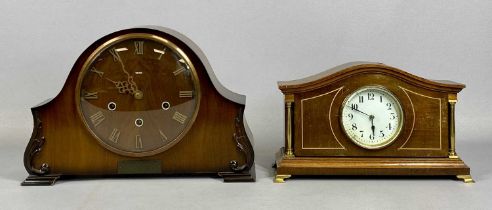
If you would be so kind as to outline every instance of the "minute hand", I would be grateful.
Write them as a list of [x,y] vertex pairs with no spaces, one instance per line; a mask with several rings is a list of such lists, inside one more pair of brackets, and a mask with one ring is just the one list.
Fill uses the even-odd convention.
[[364,112],[357,109],[353,109],[352,107],[348,106],[347,107],[351,108],[351,109],[361,113],[370,117],[370,115]]

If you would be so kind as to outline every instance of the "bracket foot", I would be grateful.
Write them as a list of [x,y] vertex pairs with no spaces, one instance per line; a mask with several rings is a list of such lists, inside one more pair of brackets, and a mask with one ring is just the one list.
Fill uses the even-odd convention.
[[21,184],[21,186],[50,186],[55,184],[56,182],[60,177],[60,175],[49,175],[41,176],[33,175],[29,175]]
[[476,182],[472,179],[471,175],[457,175],[456,177],[461,180],[465,183],[472,183]]
[[274,182],[275,183],[285,183],[285,179],[289,178],[292,176],[290,175],[277,175],[279,174],[275,175]]
[[255,174],[255,167],[253,166],[250,170],[239,172],[219,172],[218,175],[224,179],[224,182],[255,182],[256,175]]

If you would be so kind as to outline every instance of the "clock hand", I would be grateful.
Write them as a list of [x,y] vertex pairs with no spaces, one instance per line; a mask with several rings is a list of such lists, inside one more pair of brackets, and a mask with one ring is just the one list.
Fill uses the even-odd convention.
[[129,85],[127,81],[114,81],[108,78],[104,78],[107,80],[113,83],[118,90],[118,92],[123,94],[126,93],[130,93],[131,95],[131,89],[129,89]]
[[371,128],[373,136],[374,138],[375,136],[375,127],[373,121],[375,117],[373,116],[375,115],[370,115],[369,118],[371,121]]
[[347,105],[347,107],[351,108],[351,109],[361,113],[365,115],[370,116],[370,115],[364,112],[357,109],[353,109],[353,108]]
[[134,81],[133,78],[126,69],[124,64],[123,63],[121,59],[118,59],[118,61],[121,65],[123,71],[127,76],[127,81],[130,86],[129,93],[135,97],[137,99],[141,99],[141,98],[143,95],[143,93],[139,90],[137,85]]

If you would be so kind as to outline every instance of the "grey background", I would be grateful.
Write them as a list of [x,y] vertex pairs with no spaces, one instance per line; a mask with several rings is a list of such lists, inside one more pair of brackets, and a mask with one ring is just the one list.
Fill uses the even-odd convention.
[[[328,209],[332,208],[361,209],[437,209],[452,208],[491,209],[492,172],[490,147],[492,115],[490,110],[492,51],[492,1],[405,1],[401,0],[347,1],[136,1],[67,1],[1,1],[0,6],[0,111],[0,209],[68,209],[104,209],[111,208],[134,209],[156,208],[167,209],[181,208],[192,209],[215,208],[264,209]],[[61,182],[52,187],[20,187],[19,183],[27,176],[22,164],[22,154],[32,131],[32,118],[29,108],[59,92],[74,62],[83,50],[100,37],[114,31],[142,25],[158,25],[172,28],[184,34],[198,44],[207,56],[219,80],[225,86],[235,92],[247,95],[246,116],[255,139],[257,183],[223,184],[220,179],[206,178],[122,179],[98,179]],[[472,174],[477,183],[470,185],[448,179],[379,179],[357,178],[289,179],[286,184],[273,184],[271,164],[275,153],[283,144],[283,111],[282,96],[276,85],[276,81],[302,78],[343,63],[357,60],[382,62],[426,78],[454,80],[466,84],[467,88],[460,93],[457,108],[457,151],[472,169]]]

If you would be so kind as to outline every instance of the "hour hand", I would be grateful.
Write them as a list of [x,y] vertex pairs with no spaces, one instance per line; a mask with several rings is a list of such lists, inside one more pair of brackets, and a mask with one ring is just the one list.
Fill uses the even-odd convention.
[[124,93],[128,93],[133,95],[133,89],[132,89],[127,81],[114,81],[108,78],[104,78],[107,80],[113,83],[118,90],[118,92],[124,94]]

